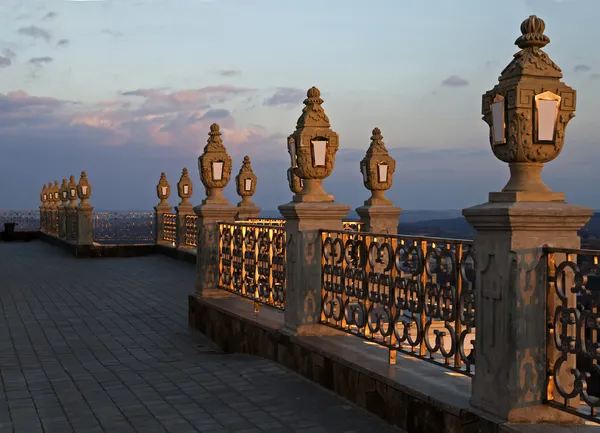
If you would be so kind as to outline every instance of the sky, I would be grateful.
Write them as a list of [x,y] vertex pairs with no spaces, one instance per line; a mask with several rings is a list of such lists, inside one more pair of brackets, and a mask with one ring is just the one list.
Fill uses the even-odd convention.
[[[577,90],[577,116],[569,123],[563,154],[544,168],[543,179],[555,191],[564,191],[568,202],[600,209],[597,129],[600,105],[600,54],[595,41],[600,41],[599,0],[180,0],[1,0],[0,9],[0,209],[37,209],[42,184],[87,171],[92,190],[91,203],[99,210],[150,210],[157,204],[156,185],[163,170],[174,187],[186,166],[195,185],[193,204],[200,204],[204,194],[197,168],[211,122],[221,124],[224,143],[233,159],[233,177],[225,193],[233,205],[239,201],[232,181],[247,154],[258,177],[255,203],[267,211],[291,200],[285,173],[289,165],[286,137],[294,131],[307,89],[315,85],[322,91],[323,106],[341,140],[334,171],[324,186],[339,202],[357,207],[370,196],[362,184],[359,163],[369,145],[372,128],[379,127],[397,167],[389,197],[403,209],[460,209],[487,201],[488,192],[501,190],[508,178],[508,167],[493,156],[489,146],[487,125],[481,120],[481,95],[491,88],[518,48],[514,44],[521,22],[533,13],[544,19],[551,43],[544,49],[563,70],[565,82]],[[174,191],[169,203],[179,202]]]

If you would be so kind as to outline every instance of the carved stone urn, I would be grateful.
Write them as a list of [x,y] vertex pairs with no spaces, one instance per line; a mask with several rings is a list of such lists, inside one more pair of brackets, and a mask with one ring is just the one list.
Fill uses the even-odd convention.
[[542,49],[551,40],[544,34],[545,26],[544,21],[535,16],[531,16],[521,23],[521,35],[514,43],[521,49],[507,67],[502,71],[497,85],[483,95],[482,108],[483,119],[490,127],[490,142],[493,153],[500,160],[509,164],[511,177],[501,193],[490,193],[490,201],[563,201],[565,196],[561,193],[553,193],[540,178],[543,164],[553,160],[559,155],[563,147],[566,127],[568,123],[574,116],[576,105],[576,92],[561,81],[563,76],[561,70]]
[[183,168],[181,176],[179,181],[177,185],[178,194],[181,200],[178,206],[181,207],[191,206],[191,203],[189,201],[193,193],[193,185],[189,176],[187,168]]
[[371,191],[371,197],[365,201],[365,205],[391,204],[393,202],[385,197],[385,191],[389,190],[392,186],[396,163],[394,159],[389,155],[379,128],[374,128],[372,132],[371,143],[363,159],[360,163],[360,169],[363,176],[363,182],[365,187]]
[[[301,115],[298,119],[295,132],[288,139],[288,147],[296,164],[292,164],[292,172],[302,180],[302,190],[294,196],[293,201],[298,202],[331,202],[335,199],[323,189],[323,180],[332,173],[335,162],[335,158],[339,145],[339,137],[330,127],[330,122],[322,106],[323,101],[320,96],[320,92],[315,86],[307,91],[307,97],[304,101],[304,107]],[[293,148],[289,143],[293,139]]]
[[226,149],[221,138],[220,126],[214,122],[210,127],[209,137],[203,153],[198,160],[198,164],[201,180],[206,190],[207,198],[203,200],[203,204],[228,204],[227,200],[223,195],[223,190],[227,185],[230,179],[232,167],[232,162],[231,157],[227,154]]
[[88,181],[87,175],[85,171],[82,170],[79,182],[77,186],[77,191],[80,201],[79,208],[83,208],[91,206],[88,201],[90,197],[91,193],[91,186]]
[[245,206],[254,206],[254,204],[251,200],[251,198],[254,194],[256,189],[257,177],[252,170],[250,158],[247,154],[243,160],[243,162],[239,172],[235,179],[236,181],[236,189],[237,193],[242,199],[237,205],[238,207]]
[[165,172],[162,172],[158,183],[156,187],[157,196],[160,201],[158,205],[162,207],[169,206],[168,201],[170,194],[170,185],[167,180]]

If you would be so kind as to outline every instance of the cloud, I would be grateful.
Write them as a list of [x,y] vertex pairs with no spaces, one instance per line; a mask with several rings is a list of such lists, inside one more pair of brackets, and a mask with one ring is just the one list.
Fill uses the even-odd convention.
[[302,102],[306,95],[306,91],[301,89],[295,88],[284,87],[280,87],[276,89],[274,94],[263,101],[263,106],[276,107],[289,107],[296,106]]
[[101,30],[102,35],[103,34],[106,34],[112,36],[116,38],[122,37],[124,35],[122,32],[109,29],[107,28],[105,28]]
[[10,66],[11,66],[12,62],[10,58],[8,57],[0,56],[0,68],[6,68]]
[[44,20],[50,20],[54,19],[57,15],[57,13],[52,11],[51,11],[44,15],[45,16],[41,19]]
[[223,77],[229,77],[236,76],[241,74],[241,70],[222,70],[218,71],[218,74]]
[[32,26],[22,27],[17,30],[17,33],[26,36],[31,37],[35,39],[43,39],[47,42],[49,42],[51,38],[51,35],[49,31],[34,25],[30,25]]
[[595,80],[596,79],[600,79],[600,73],[592,73],[590,76],[590,78]]
[[12,50],[8,48],[6,48],[2,50],[2,52],[3,56],[9,58],[9,59],[13,59],[16,57],[16,53]]
[[452,75],[442,81],[442,85],[444,86],[451,87],[461,87],[468,86],[469,82],[465,79],[457,75]]
[[29,59],[28,63],[34,66],[39,67],[43,66],[46,64],[53,62],[53,58],[48,56],[44,56],[42,57],[34,57]]
[[59,39],[61,40],[57,41],[57,46],[65,46],[69,44],[69,40],[67,39]]
[[579,64],[574,67],[574,71],[577,72],[587,72],[591,71],[592,68],[589,66],[585,64]]

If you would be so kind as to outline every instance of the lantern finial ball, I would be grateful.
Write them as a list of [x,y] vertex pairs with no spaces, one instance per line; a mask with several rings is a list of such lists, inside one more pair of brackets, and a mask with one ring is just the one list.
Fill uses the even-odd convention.
[[543,33],[545,29],[545,24],[543,20],[534,15],[532,15],[523,21],[520,28],[522,35],[515,41],[515,45],[519,46],[519,48],[523,49],[531,47],[542,48],[548,44],[551,40]]

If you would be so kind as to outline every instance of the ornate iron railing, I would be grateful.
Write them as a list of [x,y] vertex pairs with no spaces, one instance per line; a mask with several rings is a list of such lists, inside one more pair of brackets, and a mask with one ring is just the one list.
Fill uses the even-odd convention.
[[40,210],[9,210],[7,211],[0,211],[0,232],[4,231],[4,223],[16,223],[15,231],[40,231]]
[[600,423],[597,412],[600,402],[600,368],[598,364],[600,356],[600,251],[550,248],[545,248],[547,270],[547,327],[548,331],[547,350],[547,402],[562,409],[585,416]]
[[474,253],[471,241],[441,239],[365,233],[350,233],[346,231],[322,231],[322,323],[361,337],[389,348],[390,363],[395,363],[397,350],[433,362],[469,375],[473,374],[475,327],[475,268]]
[[219,243],[219,287],[255,301],[255,309],[260,303],[283,309],[285,306],[285,296],[286,282],[285,271],[286,237],[285,230],[281,227],[270,226],[245,223],[219,223],[220,234]]
[[154,212],[94,212],[93,217],[93,237],[95,242],[104,243],[124,243],[128,242],[147,243],[154,241]]
[[163,234],[162,232],[163,241],[171,242],[174,244],[176,241],[177,222],[177,218],[176,214],[172,213],[163,214]]
[[[253,224],[273,226],[284,226],[285,222],[285,219],[279,218],[252,218],[241,222]],[[343,226],[344,230],[351,231],[360,231],[362,228],[362,221],[357,221],[349,220],[347,221],[343,221]]]
[[196,215],[187,215],[185,219],[185,245],[195,247],[197,246],[197,230],[198,230],[197,226],[198,216]]

